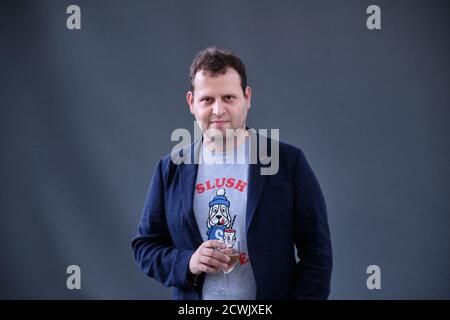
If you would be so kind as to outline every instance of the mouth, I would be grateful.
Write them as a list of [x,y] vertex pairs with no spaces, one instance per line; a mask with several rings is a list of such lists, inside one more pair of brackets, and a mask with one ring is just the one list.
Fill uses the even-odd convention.
[[228,121],[222,120],[218,120],[216,121],[212,121],[209,123],[213,124],[222,125],[230,122]]

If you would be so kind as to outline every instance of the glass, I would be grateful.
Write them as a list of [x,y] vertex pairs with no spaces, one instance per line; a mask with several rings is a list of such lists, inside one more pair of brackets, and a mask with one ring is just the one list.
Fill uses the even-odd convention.
[[223,274],[223,285],[220,289],[215,291],[214,294],[226,296],[234,295],[235,293],[229,289],[228,284],[228,277],[229,273],[233,271],[239,262],[240,250],[240,241],[235,241],[235,237],[229,237],[225,234],[224,238],[226,247],[227,248],[218,250],[226,254],[230,257],[230,261],[228,262],[228,266],[224,269],[220,268]]

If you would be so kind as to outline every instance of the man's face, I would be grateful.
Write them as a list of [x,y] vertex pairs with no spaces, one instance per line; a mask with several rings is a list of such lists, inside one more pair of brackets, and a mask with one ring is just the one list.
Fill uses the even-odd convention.
[[213,76],[202,70],[197,73],[194,78],[194,92],[189,91],[187,94],[187,101],[190,107],[190,111],[194,116],[197,122],[202,124],[201,130],[204,132],[209,129],[216,129],[220,131],[225,138],[226,133],[226,129],[245,129],[247,113],[250,108],[251,92],[250,87],[246,87],[245,94],[242,90],[240,77],[236,70],[232,68],[228,68],[225,74],[220,74]]

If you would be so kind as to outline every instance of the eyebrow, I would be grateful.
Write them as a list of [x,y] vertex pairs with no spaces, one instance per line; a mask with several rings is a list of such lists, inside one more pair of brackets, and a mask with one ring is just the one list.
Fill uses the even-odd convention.
[[[206,98],[212,98],[210,99],[214,98],[214,97],[207,95],[202,95],[204,96],[200,96],[199,100],[202,100]],[[229,94],[225,94],[221,96],[222,98],[228,96],[236,97],[236,95],[232,93],[227,93]]]

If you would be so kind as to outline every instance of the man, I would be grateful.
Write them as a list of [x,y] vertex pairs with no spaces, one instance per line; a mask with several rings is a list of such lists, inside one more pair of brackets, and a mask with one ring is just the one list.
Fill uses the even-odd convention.
[[[240,242],[239,258],[233,271],[228,274],[228,293],[235,299],[325,299],[329,296],[332,265],[332,254],[325,202],[318,182],[302,151],[296,147],[280,142],[277,149],[271,148],[273,140],[254,134],[246,125],[247,112],[250,108],[252,90],[247,85],[245,66],[237,56],[226,50],[209,48],[200,52],[193,61],[190,72],[190,89],[187,94],[187,103],[202,131],[202,139],[174,154],[165,156],[157,165],[149,188],[137,234],[132,243],[135,258],[143,272],[166,286],[174,286],[174,299],[222,299],[223,275],[221,271],[232,268],[227,250],[236,242]],[[266,144],[268,153],[278,151],[279,167],[275,175],[263,175],[261,169],[266,165],[260,158],[253,164],[250,154],[259,148],[261,139],[267,139]],[[295,246],[297,250],[299,261],[295,261]],[[187,158],[200,161],[176,161]]]

